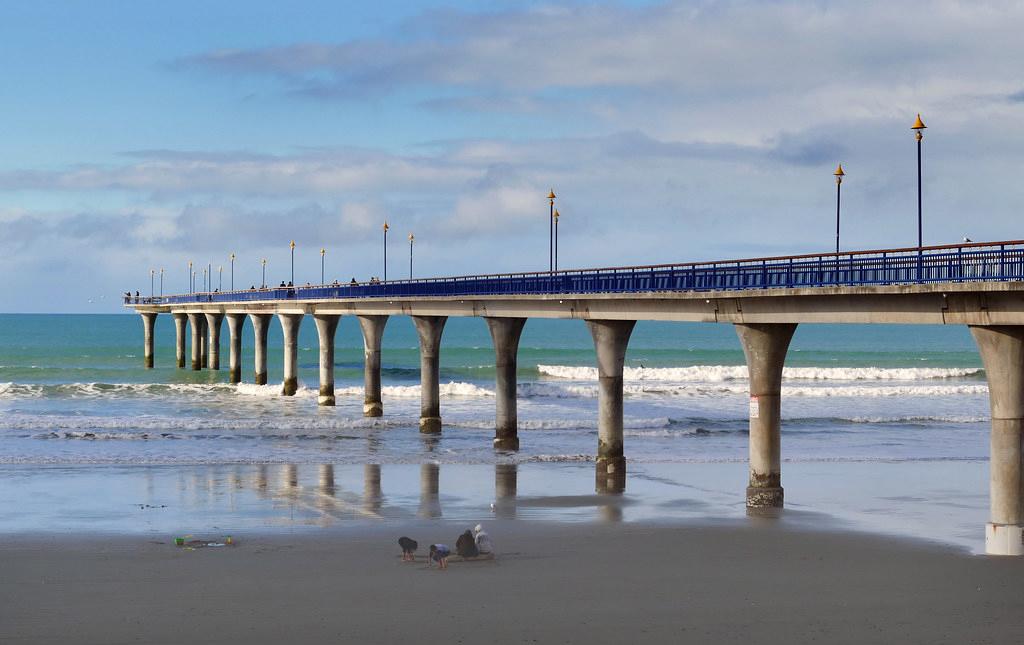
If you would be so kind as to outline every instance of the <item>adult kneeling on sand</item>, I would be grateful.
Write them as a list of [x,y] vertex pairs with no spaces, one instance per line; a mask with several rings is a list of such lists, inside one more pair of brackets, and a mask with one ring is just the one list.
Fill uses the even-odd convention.
[[479,554],[473,534],[470,530],[467,530],[459,536],[456,542],[456,551],[459,556],[466,558],[477,557]]
[[476,546],[478,551],[481,556],[486,556],[493,555],[493,546],[489,534],[483,530],[482,524],[478,524],[474,527],[473,532]]

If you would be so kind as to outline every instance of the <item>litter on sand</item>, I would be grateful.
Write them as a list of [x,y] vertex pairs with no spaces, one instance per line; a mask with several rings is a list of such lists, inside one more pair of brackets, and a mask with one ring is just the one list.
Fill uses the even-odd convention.
[[200,548],[216,548],[220,547],[233,546],[234,542],[232,536],[226,536],[223,541],[213,541],[197,539],[187,539],[193,536],[185,536],[183,537],[175,537],[174,544],[187,550],[194,550]]

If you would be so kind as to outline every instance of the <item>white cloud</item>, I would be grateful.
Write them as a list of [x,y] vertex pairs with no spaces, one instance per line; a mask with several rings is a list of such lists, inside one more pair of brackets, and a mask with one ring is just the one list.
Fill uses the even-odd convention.
[[545,268],[547,253],[546,190],[555,187],[563,217],[563,266],[642,263],[829,249],[834,222],[832,169],[841,160],[849,174],[844,185],[844,247],[895,246],[916,240],[914,144],[909,126],[916,111],[925,113],[925,242],[1017,237],[1024,186],[1014,176],[1024,139],[1024,82],[1018,68],[1024,56],[1024,4],[1006,2],[967,3],[948,1],[914,3],[911,9],[888,2],[704,2],[633,6],[571,3],[490,13],[430,12],[376,39],[211,52],[186,59],[181,65],[229,75],[253,75],[291,95],[343,101],[380,101],[426,123],[445,122],[441,132],[470,134],[440,141],[434,129],[411,122],[390,150],[350,148],[297,149],[287,153],[210,150],[145,150],[127,153],[120,162],[0,172],[0,271],[20,271],[44,255],[63,258],[69,282],[91,267],[101,267],[118,291],[126,274],[145,275],[149,266],[180,266],[191,257],[244,256],[250,273],[260,257],[270,257],[275,271],[286,263],[287,241],[294,238],[317,276],[319,257],[306,252],[326,245],[337,271],[362,276],[379,274],[380,226],[386,217],[401,241],[409,230],[416,232],[418,272],[447,274]]

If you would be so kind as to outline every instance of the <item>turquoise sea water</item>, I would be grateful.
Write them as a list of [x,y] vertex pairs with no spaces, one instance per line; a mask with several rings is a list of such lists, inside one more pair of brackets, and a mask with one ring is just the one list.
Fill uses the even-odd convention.
[[[450,319],[444,331],[441,359],[443,434],[437,438],[419,435],[418,343],[410,319],[397,317],[388,322],[383,345],[383,419],[362,418],[362,340],[354,318],[344,318],[337,333],[337,408],[316,406],[318,343],[314,324],[307,318],[300,333],[300,391],[296,397],[279,396],[282,352],[279,325],[270,328],[269,386],[252,385],[252,330],[246,322],[242,385],[227,385],[227,370],[194,372],[174,368],[174,329],[169,315],[157,319],[156,369],[142,367],[142,322],[134,315],[0,315],[0,530],[155,530],[317,525],[368,517],[403,518],[443,509],[444,518],[481,518],[504,508],[521,518],[630,519],[742,518],[747,454],[748,388],[742,350],[730,325],[640,322],[631,338],[625,373],[625,449],[629,465],[625,497],[615,501],[593,496],[597,397],[595,355],[588,331],[581,321],[529,320],[519,352],[520,452],[494,452],[494,356],[486,326],[481,319]],[[948,541],[979,549],[987,504],[988,398],[982,365],[967,329],[958,327],[801,325],[787,357],[783,388],[783,478],[788,508],[833,514],[860,526]],[[518,468],[519,498],[513,505],[487,507],[498,499],[500,468]],[[368,463],[380,465],[383,501],[367,513],[362,474]],[[439,467],[440,495],[423,497],[423,468]]]
[[[168,315],[157,319],[156,370],[142,368],[142,324],[135,315],[2,315],[0,325],[0,463],[319,463],[325,455],[350,462],[418,463],[425,458],[457,463],[587,460],[596,448],[596,372],[593,346],[585,325],[578,321],[530,320],[524,331],[519,356],[521,452],[497,455],[492,449],[494,354],[483,320],[451,318],[444,331],[441,362],[442,412],[447,428],[440,438],[427,440],[417,435],[419,354],[410,319],[397,317],[388,322],[383,345],[384,419],[361,417],[362,343],[356,320],[344,317],[337,334],[337,408],[316,407],[318,343],[314,324],[307,319],[300,332],[300,393],[293,399],[278,396],[282,355],[280,326],[272,325],[269,343],[269,386],[253,386],[251,327],[245,323],[243,385],[228,386],[226,370],[197,372],[175,369],[173,323]],[[987,390],[977,353],[967,330],[961,327],[804,325],[798,329],[788,356],[784,387],[784,458],[795,460],[985,459],[987,446]],[[640,322],[631,339],[626,368],[626,452],[634,461],[734,461],[746,458],[747,383],[741,348],[730,325]]]

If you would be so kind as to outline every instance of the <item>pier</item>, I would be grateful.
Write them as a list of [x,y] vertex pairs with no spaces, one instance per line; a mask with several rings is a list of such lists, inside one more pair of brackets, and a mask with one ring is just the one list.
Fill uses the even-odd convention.
[[[1024,240],[696,263],[400,280],[359,284],[332,284],[125,298],[125,303],[144,319],[145,367],[153,367],[154,325],[158,314],[171,314],[175,322],[177,367],[185,368],[187,325],[191,328],[191,369],[220,370],[220,323],[228,319],[230,383],[241,382],[240,356],[245,317],[252,322],[255,346],[254,383],[266,384],[267,330],[276,315],[284,334],[284,397],[297,391],[297,334],[306,316],[314,318],[320,341],[319,405],[334,406],[334,338],[340,316],[358,317],[365,346],[364,415],[372,417],[384,414],[381,392],[381,337],[390,316],[410,316],[418,333],[421,364],[421,433],[440,434],[443,425],[438,383],[444,325],[449,317],[480,317],[486,322],[494,344],[497,373],[494,448],[500,450],[517,450],[516,358],[520,335],[530,318],[584,320],[593,336],[599,376],[597,470],[598,489],[607,492],[622,491],[628,454],[623,442],[623,363],[633,326],[642,319],[734,324],[750,375],[750,470],[745,502],[750,510],[780,508],[784,503],[781,466],[781,377],[789,343],[799,323],[881,323],[968,325],[976,341],[988,378],[992,418],[990,457],[990,520],[986,527],[986,552],[1001,555],[1024,555]],[[424,502],[424,514],[434,513],[433,504]],[[425,469],[423,477],[436,482],[436,476]]]

